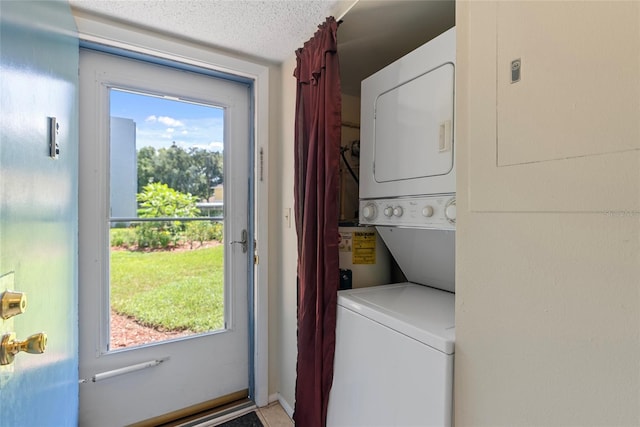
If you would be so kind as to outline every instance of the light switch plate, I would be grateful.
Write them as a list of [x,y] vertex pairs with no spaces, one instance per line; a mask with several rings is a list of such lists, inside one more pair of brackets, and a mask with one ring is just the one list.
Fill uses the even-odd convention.
[[291,228],[291,208],[284,208],[283,210],[283,214],[285,222],[286,228]]

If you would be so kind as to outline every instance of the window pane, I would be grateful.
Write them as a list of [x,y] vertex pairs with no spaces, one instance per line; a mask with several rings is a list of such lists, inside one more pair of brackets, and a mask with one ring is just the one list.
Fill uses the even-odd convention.
[[110,329],[110,350],[210,332],[224,328],[224,248],[222,244],[224,223],[223,162],[224,109],[111,88],[110,93]]

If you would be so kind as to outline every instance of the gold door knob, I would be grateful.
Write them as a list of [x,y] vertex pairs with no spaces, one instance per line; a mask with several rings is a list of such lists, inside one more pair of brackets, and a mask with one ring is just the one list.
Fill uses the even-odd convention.
[[0,298],[0,316],[5,320],[22,313],[26,310],[27,299],[25,293],[7,290],[8,291],[3,292]]
[[37,333],[30,336],[25,341],[16,341],[16,334],[12,332],[8,334],[3,335],[0,346],[0,365],[7,365],[12,363],[16,354],[22,351],[33,354],[40,354],[45,351],[47,342],[47,335],[44,333]]

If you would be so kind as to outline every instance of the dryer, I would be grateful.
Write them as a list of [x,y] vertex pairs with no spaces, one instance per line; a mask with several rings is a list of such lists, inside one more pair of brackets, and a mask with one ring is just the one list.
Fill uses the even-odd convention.
[[359,196],[362,200],[425,195],[455,194],[455,139],[454,134],[455,80],[455,28],[452,28],[364,80],[361,86],[361,144]]

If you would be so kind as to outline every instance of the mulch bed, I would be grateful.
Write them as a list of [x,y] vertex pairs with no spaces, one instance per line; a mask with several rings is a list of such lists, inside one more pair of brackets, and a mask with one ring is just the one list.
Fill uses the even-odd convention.
[[[178,331],[174,331],[162,330],[140,324],[132,317],[119,314],[111,310],[110,335],[110,349],[116,349],[135,346],[177,338],[194,334],[194,332],[188,330]],[[203,243],[195,242],[191,245],[187,243],[181,244],[163,249],[141,249],[139,250],[145,252],[156,251],[163,251],[178,252],[218,246],[223,243],[216,241],[208,241]],[[139,251],[136,248],[113,247],[110,249],[118,251],[122,250]]]
[[193,332],[187,330],[181,331],[164,331],[149,327],[140,324],[133,318],[128,316],[124,316],[111,311],[111,317],[110,330],[111,334],[110,345],[111,350],[128,347],[177,338],[193,334]]

